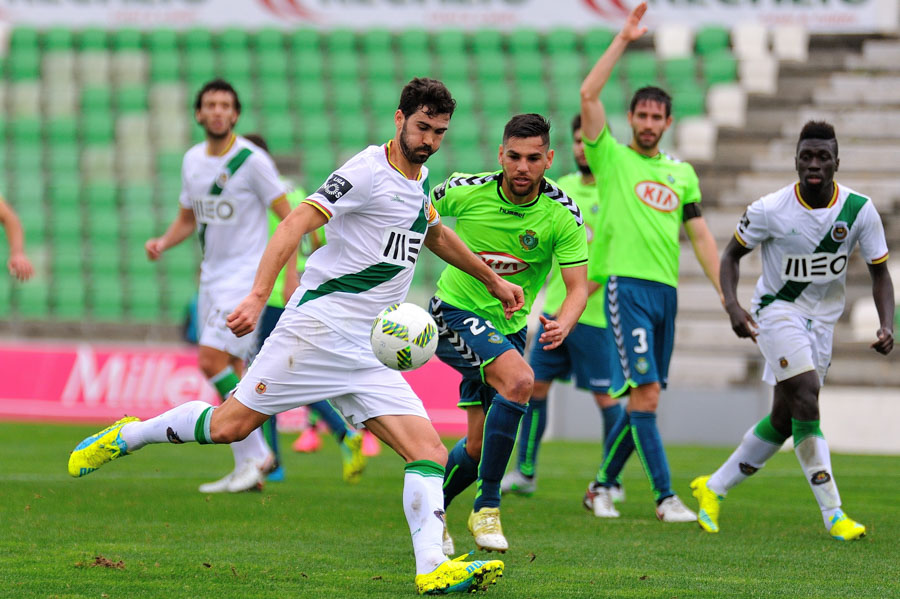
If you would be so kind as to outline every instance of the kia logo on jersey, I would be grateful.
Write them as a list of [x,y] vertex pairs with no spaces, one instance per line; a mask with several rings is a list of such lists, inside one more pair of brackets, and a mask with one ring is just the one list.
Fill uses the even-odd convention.
[[655,209],[664,212],[673,212],[680,206],[680,200],[676,192],[664,184],[654,181],[642,181],[635,186],[635,192],[637,196],[642,202]]
[[529,268],[529,264],[513,255],[500,252],[478,252],[479,257],[496,273],[501,276],[511,276],[523,272]]

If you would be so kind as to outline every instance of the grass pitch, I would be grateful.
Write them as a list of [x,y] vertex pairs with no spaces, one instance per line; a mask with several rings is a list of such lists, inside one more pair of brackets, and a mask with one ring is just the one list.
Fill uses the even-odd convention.
[[[195,488],[232,468],[228,448],[196,445],[149,447],[77,481],[66,474],[67,453],[83,438],[100,427],[0,423],[0,597],[201,598],[300,597],[304,598],[413,597],[414,561],[401,503],[402,461],[387,449],[371,461],[361,483],[353,487],[341,482],[339,452],[331,439],[324,439],[323,450],[313,455],[293,454],[284,436],[286,482],[268,484],[264,493],[201,495]],[[655,520],[649,485],[635,458],[630,462],[624,476],[628,499],[618,520],[598,520],[580,505],[584,487],[596,469],[601,449],[597,444],[550,442],[542,447],[538,493],[532,498],[504,497],[503,526],[511,545],[504,578],[487,593],[496,598],[565,598],[883,597],[900,597],[900,458],[834,455],[834,468],[847,512],[868,527],[868,537],[856,543],[836,543],[825,533],[817,507],[792,453],[779,453],[764,470],[733,491],[723,506],[721,534],[709,536],[694,525],[661,524]],[[696,475],[711,472],[729,454],[729,448],[670,447],[668,451],[676,489],[690,506],[696,506],[687,484]],[[472,491],[458,498],[448,509],[449,525],[459,551],[475,548],[465,528]]]

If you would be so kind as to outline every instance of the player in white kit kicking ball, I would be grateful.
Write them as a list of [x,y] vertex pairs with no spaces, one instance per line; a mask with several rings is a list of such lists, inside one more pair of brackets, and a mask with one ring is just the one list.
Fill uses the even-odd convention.
[[166,443],[168,430],[175,431],[182,441],[229,443],[243,439],[273,414],[328,398],[356,426],[364,425],[406,460],[403,496],[404,510],[412,537],[416,566],[415,587],[420,594],[482,590],[502,574],[503,562],[448,560],[441,551],[444,520],[442,485],[447,453],[418,398],[399,373],[383,366],[373,355],[368,338],[374,319],[385,306],[403,301],[411,284],[414,268],[423,243],[438,256],[481,281],[504,306],[507,319],[524,304],[521,288],[502,279],[442,224],[422,185],[428,174],[423,162],[439,148],[456,104],[443,83],[430,79],[414,79],[403,89],[395,116],[396,137],[382,146],[370,146],[349,160],[280,224],[262,257],[251,292],[228,317],[228,326],[240,337],[253,331],[277,275],[303,235],[324,225],[328,243],[309,257],[302,280],[274,330],[232,396],[216,409],[200,401],[188,402],[146,422],[121,421],[81,442],[70,456],[69,471],[76,476],[87,474],[109,461],[152,443]]
[[[849,255],[858,242],[872,278],[873,295],[880,323],[872,348],[886,356],[893,348],[894,295],[887,264],[888,250],[880,217],[871,199],[833,181],[839,165],[838,146],[833,127],[826,122],[810,121],[801,130],[795,160],[800,181],[755,201],[747,210],[721,260],[721,284],[731,324],[738,337],[756,340],[766,363],[763,379],[775,387],[772,412],[748,431],[737,449],[712,476],[697,477],[691,484],[700,506],[698,521],[705,531],[718,533],[720,504],[729,490],[760,469],[792,434],[795,452],[821,511],[826,530],[837,540],[855,540],[865,535],[865,527],[844,514],[831,466],[830,452],[819,426],[818,394],[831,361],[833,328],[844,309],[846,271]],[[752,303],[752,316],[739,305],[736,295],[740,259],[759,245],[762,249],[763,272],[757,284]]]
[[[252,334],[239,339],[227,328],[226,317],[250,291],[255,272],[268,240],[268,208],[282,219],[290,212],[285,185],[281,182],[274,164],[267,153],[232,131],[242,109],[236,91],[225,80],[215,80],[206,84],[196,96],[195,118],[205,131],[205,141],[194,146],[184,155],[179,213],[164,235],[146,242],[146,251],[150,260],[157,260],[165,250],[180,243],[197,231],[203,254],[198,302],[199,348],[199,367],[225,400],[237,385],[245,363],[256,350],[256,339]],[[223,478],[200,486],[201,493],[238,492],[262,487],[265,473],[274,466],[274,459],[261,431],[255,430],[245,440],[231,445],[235,462],[235,469]],[[296,268],[288,268],[294,279],[285,283],[296,287]]]

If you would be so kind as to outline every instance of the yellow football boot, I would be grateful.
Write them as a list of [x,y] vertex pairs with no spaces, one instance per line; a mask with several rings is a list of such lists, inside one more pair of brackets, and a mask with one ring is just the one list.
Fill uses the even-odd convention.
[[120,435],[121,428],[127,423],[141,421],[135,417],[126,417],[119,420],[112,425],[81,441],[71,453],[68,463],[68,473],[74,477],[82,477],[92,472],[111,460],[127,455],[127,447]]
[[499,508],[484,507],[477,511],[472,511],[468,519],[468,529],[472,533],[477,547],[488,552],[493,551],[504,553],[508,548],[508,543],[502,531]]
[[343,464],[343,481],[353,484],[358,483],[366,466],[367,458],[362,452],[363,436],[359,432],[351,435],[348,433],[340,444]]
[[497,581],[503,574],[504,563],[499,560],[477,560],[469,562],[464,561],[471,553],[444,562],[432,572],[415,576],[416,591],[420,594],[441,594],[486,591],[489,586]]
[[718,521],[721,501],[725,498],[718,495],[706,486],[710,476],[702,476],[694,479],[690,484],[693,496],[698,500],[699,506],[697,521],[704,530],[711,533],[719,533]]
[[844,541],[848,541],[861,539],[865,536],[866,530],[865,526],[849,518],[841,510],[830,519],[831,526],[829,532],[833,539]]

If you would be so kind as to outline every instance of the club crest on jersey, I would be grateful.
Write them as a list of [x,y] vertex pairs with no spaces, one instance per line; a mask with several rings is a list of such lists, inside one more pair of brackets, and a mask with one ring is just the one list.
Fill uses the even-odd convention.
[[529,268],[529,264],[515,256],[499,252],[478,252],[478,255],[484,263],[488,265],[494,272],[501,276],[511,276],[523,272]]
[[849,233],[849,228],[846,222],[840,221],[836,221],[833,226],[831,232],[831,238],[836,242],[843,242],[847,237]]
[[522,247],[527,251],[533,250],[538,244],[538,240],[537,235],[535,231],[529,229],[525,231],[525,233],[519,236],[519,240]]
[[639,357],[635,364],[635,370],[640,374],[646,374],[649,370],[649,363],[645,357]]
[[260,381],[257,385],[256,384],[255,390],[257,394],[263,394],[267,391],[267,386],[265,382]]
[[662,183],[655,181],[642,181],[635,186],[635,192],[638,198],[644,203],[654,209],[663,212],[674,212],[680,205],[680,198],[674,190]]
[[787,368],[789,364],[789,363],[786,357],[780,357],[779,360],[779,366],[783,369]]
[[229,174],[227,171],[223,171],[217,176],[215,181],[215,185],[221,189],[224,188],[229,178]]

